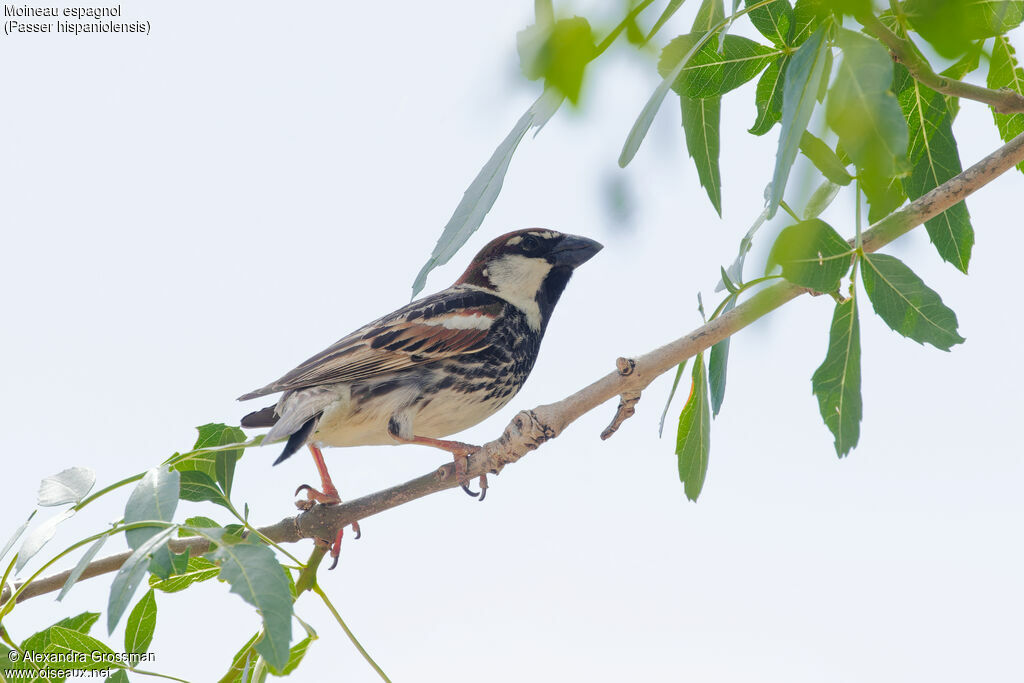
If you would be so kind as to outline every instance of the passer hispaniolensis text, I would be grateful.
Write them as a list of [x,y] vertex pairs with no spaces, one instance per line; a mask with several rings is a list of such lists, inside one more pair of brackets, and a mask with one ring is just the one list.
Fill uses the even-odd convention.
[[[414,302],[353,332],[269,385],[239,397],[242,401],[283,391],[276,405],[247,415],[241,420],[244,427],[272,427],[262,443],[288,440],[275,465],[308,443],[322,478],[322,491],[303,486],[309,501],[328,503],[340,502],[319,447],[411,443],[429,445],[449,451],[455,459],[458,481],[465,487],[466,459],[477,447],[441,438],[474,426],[507,404],[523,385],[533,366],[550,316],[574,269],[595,255],[603,246],[590,239],[543,229],[515,231],[494,239],[479,252],[462,276],[451,287]],[[340,533],[331,554],[336,557]]]

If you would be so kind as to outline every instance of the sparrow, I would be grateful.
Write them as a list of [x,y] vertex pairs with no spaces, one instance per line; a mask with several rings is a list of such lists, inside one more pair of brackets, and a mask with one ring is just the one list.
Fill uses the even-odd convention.
[[[371,445],[422,444],[448,451],[454,457],[457,481],[472,495],[466,479],[467,458],[480,447],[440,438],[471,428],[506,405],[522,387],[533,367],[551,315],[574,270],[602,250],[602,244],[588,238],[537,228],[510,232],[491,241],[476,256],[459,279],[449,288],[415,301],[354,331],[270,384],[238,397],[240,401],[281,393],[276,404],[242,417],[243,428],[271,427],[261,444],[287,441],[275,465],[307,445],[321,476],[321,490],[303,484],[296,492],[307,491],[300,507],[341,502],[324,460],[321,448]],[[486,477],[480,476],[481,501],[486,494]],[[331,549],[336,562],[342,532]]]

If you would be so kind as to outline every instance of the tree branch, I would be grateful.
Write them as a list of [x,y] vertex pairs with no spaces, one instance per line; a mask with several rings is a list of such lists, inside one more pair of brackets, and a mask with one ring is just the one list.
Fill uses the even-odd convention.
[[866,31],[877,38],[888,47],[894,60],[902,63],[915,79],[929,88],[947,95],[978,101],[991,106],[996,112],[1006,114],[1024,112],[1024,96],[1008,89],[996,90],[945,77],[935,73],[912,41],[897,34],[884,25],[874,14],[866,13],[855,16],[857,20],[863,25]]
[[[559,434],[576,419],[618,395],[623,399],[610,428],[622,424],[645,389],[654,379],[689,358],[732,335],[768,313],[809,290],[787,283],[779,283],[760,291],[730,311],[678,339],[633,360],[619,359],[616,370],[560,401],[518,413],[499,438],[483,445],[470,459],[467,473],[471,478],[486,473],[496,473]],[[413,500],[457,486],[453,464],[449,463],[411,481],[337,505],[315,505],[309,510],[258,530],[276,543],[290,543],[309,538],[333,539],[338,529]],[[882,220],[861,235],[864,252],[873,252],[957,203],[1024,160],[1024,134],[1021,134],[965,171]],[[60,589],[70,574],[69,570],[34,581],[19,595],[18,602]],[[117,570],[130,557],[130,551],[92,562],[81,576],[81,580]],[[194,554],[205,553],[209,546],[205,539],[189,538],[170,541],[175,553],[190,548]],[[11,596],[11,586],[4,586],[0,599],[0,605]]]

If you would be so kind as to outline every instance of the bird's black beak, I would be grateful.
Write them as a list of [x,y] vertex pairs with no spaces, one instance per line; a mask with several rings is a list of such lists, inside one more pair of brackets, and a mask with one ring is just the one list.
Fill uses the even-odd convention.
[[575,268],[586,262],[602,249],[603,245],[593,240],[579,236],[567,235],[552,249],[549,254],[555,266],[564,266]]

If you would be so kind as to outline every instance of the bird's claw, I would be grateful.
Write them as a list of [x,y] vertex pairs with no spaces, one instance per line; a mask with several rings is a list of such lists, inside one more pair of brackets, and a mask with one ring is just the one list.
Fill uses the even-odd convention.
[[[335,569],[339,561],[341,541],[344,535],[344,527],[342,527],[337,534],[333,544],[331,546],[330,554],[333,560],[329,570]],[[355,539],[359,539],[361,536],[361,529],[358,521],[352,523],[352,529],[355,533]]]
[[311,507],[313,503],[318,503],[328,505],[341,503],[341,500],[336,489],[327,488],[322,492],[314,488],[307,484],[302,484],[296,490],[294,495],[298,496],[301,491],[306,491],[306,500],[302,501],[296,501],[296,506],[303,510],[307,510]]
[[479,482],[480,492],[473,492],[469,487],[468,481],[461,481],[460,485],[467,494],[473,497],[478,497],[478,500],[481,502],[485,499],[488,488],[488,482],[486,474],[482,474],[479,478]]

